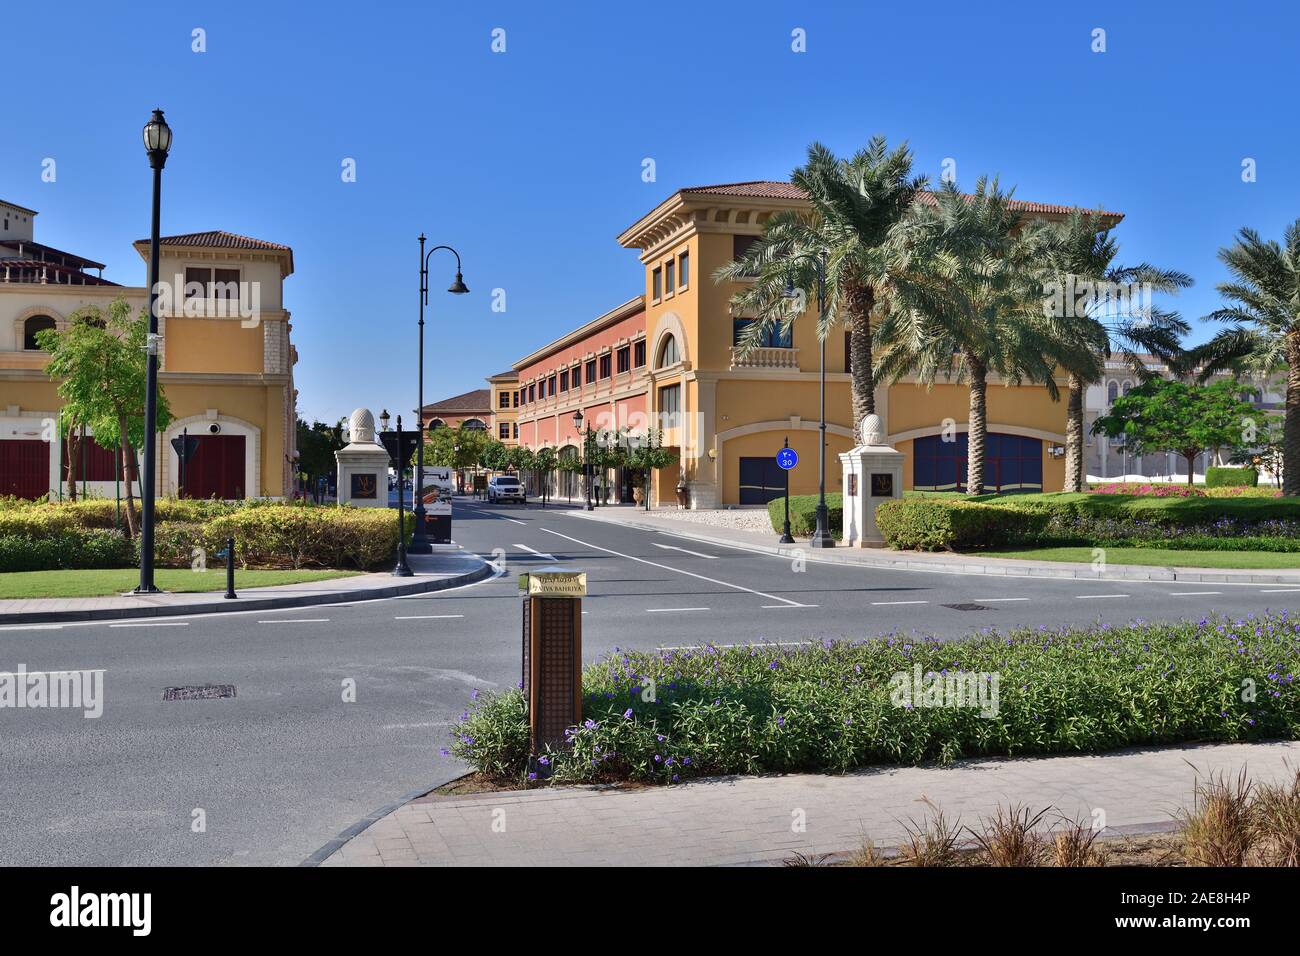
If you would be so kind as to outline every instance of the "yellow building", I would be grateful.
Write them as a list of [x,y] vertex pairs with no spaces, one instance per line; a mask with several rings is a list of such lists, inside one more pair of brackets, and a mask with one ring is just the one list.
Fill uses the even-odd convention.
[[[292,368],[298,357],[290,338],[290,315],[283,304],[283,280],[294,272],[290,247],[217,230],[162,238],[160,261],[160,380],[175,418],[159,436],[156,486],[161,494],[227,498],[278,497],[292,494],[295,466],[296,393]],[[42,328],[65,328],[75,310],[91,304],[105,311],[113,300],[123,297],[135,311],[146,307],[147,289],[118,285],[102,278],[102,264],[35,242],[33,224],[36,211],[0,202],[0,493],[34,497],[66,493],[66,474],[61,474],[63,437],[52,426],[62,403],[44,370],[49,356],[38,349],[34,335]],[[118,463],[112,452],[86,442],[75,478],[93,493],[112,496]],[[184,433],[199,439],[197,452],[187,465],[182,489],[180,464],[170,440]],[[147,266],[149,243],[144,239],[134,245]]]
[[519,406],[519,378],[517,372],[511,370],[487,378],[491,396],[491,434],[507,446],[515,446],[519,444],[518,410]]

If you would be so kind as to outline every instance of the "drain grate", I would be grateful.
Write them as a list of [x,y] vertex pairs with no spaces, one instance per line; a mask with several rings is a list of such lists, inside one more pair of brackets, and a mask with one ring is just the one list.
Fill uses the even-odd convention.
[[979,611],[992,610],[987,606],[975,603],[960,603],[956,604],[945,604],[941,606],[960,611]]
[[236,686],[229,684],[206,684],[171,687],[164,690],[163,701],[182,701],[232,698],[236,697]]

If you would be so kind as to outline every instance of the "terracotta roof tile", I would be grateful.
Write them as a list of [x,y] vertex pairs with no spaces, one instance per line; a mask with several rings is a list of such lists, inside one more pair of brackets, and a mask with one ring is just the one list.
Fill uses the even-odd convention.
[[445,413],[477,411],[491,412],[491,394],[488,388],[474,390],[437,402],[425,405],[423,410],[426,414],[441,412]]
[[[160,244],[166,246],[180,246],[292,252],[289,246],[216,230],[161,237]],[[145,239],[136,241],[135,245],[148,245],[149,240]]]

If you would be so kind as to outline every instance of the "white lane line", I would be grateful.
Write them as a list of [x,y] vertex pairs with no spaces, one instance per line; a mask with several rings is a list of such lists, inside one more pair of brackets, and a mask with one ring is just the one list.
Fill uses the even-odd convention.
[[883,606],[928,604],[930,602],[923,600],[912,600],[910,601],[898,601],[876,602],[872,602],[872,606]]
[[524,544],[514,544],[513,546],[519,549],[551,561],[557,560],[552,554],[538,551]]
[[329,619],[289,619],[267,620],[261,620],[256,623],[263,624],[314,623],[324,623],[330,620]]
[[526,526],[526,522],[511,518],[500,515],[495,516],[511,522]]
[[144,623],[114,623],[109,625],[110,628],[145,627],[168,627],[189,626],[189,622],[148,622]]
[[1024,597],[1012,597],[1010,598],[975,598],[974,601],[980,603],[992,603],[1021,602],[1028,601],[1031,599]]
[[811,605],[801,604],[799,605],[762,605],[760,609],[780,609],[803,608],[815,608],[820,606],[818,605]]
[[690,555],[706,559],[717,559],[717,556],[702,553],[671,545],[666,545],[655,542],[650,542],[655,546],[664,549],[672,550],[684,553]]
[[1197,596],[1218,595],[1222,593],[1221,591],[1196,591],[1194,592],[1170,592],[1170,596]]
[[1258,593],[1291,593],[1300,591],[1300,588],[1280,588],[1276,589],[1261,589]]
[[37,624],[35,625],[21,625],[0,627],[0,633],[10,631],[45,630],[55,630],[64,628],[64,624]]
[[766,598],[794,607],[809,607],[804,604],[743,586],[715,579],[693,572],[614,551],[610,549],[594,545],[547,528],[540,529],[580,545],[640,563],[677,573]]
[[710,611],[710,608],[704,607],[684,607],[682,608],[652,608],[646,609],[646,613],[688,612]]
[[415,620],[438,619],[456,619],[463,618],[464,614],[444,614],[440,615],[423,615],[401,616],[396,616],[394,620]]
[[1076,595],[1075,599],[1094,599],[1117,598],[1126,598],[1131,595],[1126,594],[1092,594],[1088,595]]

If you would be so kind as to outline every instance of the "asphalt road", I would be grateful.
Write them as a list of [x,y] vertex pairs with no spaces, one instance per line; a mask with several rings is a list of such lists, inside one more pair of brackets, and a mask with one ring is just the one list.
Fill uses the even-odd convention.
[[[592,659],[618,647],[635,648],[868,636],[895,631],[956,638],[987,628],[1185,618],[1300,607],[1300,588],[996,577],[793,563],[786,559],[593,520],[572,509],[488,505],[458,498],[453,536],[463,547],[504,564],[503,574],[475,585],[434,594],[347,605],[131,622],[0,627],[0,670],[105,669],[105,711],[97,720],[66,710],[0,710],[0,864],[297,864],[361,817],[413,791],[451,780],[465,769],[437,753],[472,690],[509,687],[520,679],[520,612],[517,572],[555,565],[588,571],[590,595],[584,604],[584,657]],[[236,685],[235,698],[164,702],[165,688],[209,683]],[[204,832],[194,832],[195,811],[203,811]],[[343,701],[347,683],[355,685],[355,702]]]

